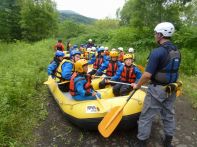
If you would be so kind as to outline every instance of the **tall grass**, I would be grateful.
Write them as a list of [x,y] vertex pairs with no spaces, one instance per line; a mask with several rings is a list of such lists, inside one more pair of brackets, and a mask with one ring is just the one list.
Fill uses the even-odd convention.
[[46,79],[46,67],[53,55],[52,48],[48,48],[55,42],[51,40],[45,40],[34,44],[30,44],[21,42],[10,44],[1,43],[0,46],[0,84],[0,142],[0,146],[18,146],[28,143],[29,139],[31,138],[32,130],[38,122],[39,120],[44,119],[47,114],[46,108],[44,106],[44,100],[46,99],[47,93],[46,89],[43,84],[44,79]]

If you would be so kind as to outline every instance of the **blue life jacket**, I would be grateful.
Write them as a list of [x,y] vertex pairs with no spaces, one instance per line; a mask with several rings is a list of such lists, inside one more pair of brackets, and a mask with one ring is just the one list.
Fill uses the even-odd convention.
[[164,46],[160,46],[164,48],[165,48],[168,53],[167,57],[162,66],[161,70],[157,71],[155,75],[153,77],[153,83],[156,83],[164,85],[167,84],[172,83],[177,81],[178,77],[178,72],[181,60],[181,55],[179,51],[176,47],[168,46],[162,45]]

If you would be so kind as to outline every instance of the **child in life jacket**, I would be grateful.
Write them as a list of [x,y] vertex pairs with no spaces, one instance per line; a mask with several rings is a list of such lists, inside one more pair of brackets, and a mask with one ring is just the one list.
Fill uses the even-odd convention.
[[[74,71],[74,63],[80,59],[81,55],[81,53],[79,51],[75,50],[73,50],[70,55],[71,60],[67,59],[64,59],[60,64],[57,69],[55,74],[55,78],[56,82],[60,82],[59,83],[66,81],[70,81],[72,75]],[[67,83],[58,85],[59,89],[65,92],[69,91],[69,82]]]
[[[124,66],[123,66],[117,70],[116,75],[111,78],[112,81],[119,81],[125,83],[135,83],[140,79],[142,74],[141,73],[139,69],[135,66],[133,64],[133,58],[131,54],[125,54],[124,57]],[[132,92],[132,87],[129,85],[120,84],[116,84],[113,88],[113,92],[115,96],[119,96],[122,95],[120,96],[128,95],[131,90]]]
[[84,59],[89,60],[90,58],[90,56],[91,48],[87,48],[86,52],[85,50],[84,53]]
[[110,55],[110,60],[107,61],[103,63],[99,69],[97,71],[95,75],[102,75],[104,70],[106,70],[106,73],[105,73],[107,77],[102,80],[99,84],[99,87],[100,89],[105,88],[106,84],[105,82],[108,77],[111,77],[115,75],[118,69],[122,67],[124,65],[119,61],[118,60],[118,52],[116,51],[111,51],[109,57]]
[[64,53],[60,51],[56,51],[55,56],[53,60],[48,66],[48,75],[51,75],[54,79],[55,76],[56,70],[58,67],[60,63],[63,59],[65,54]]
[[121,62],[124,62],[124,58],[123,60],[124,56],[124,51],[122,47],[120,47],[118,48],[119,54],[119,58],[117,59]]
[[128,49],[128,53],[132,55],[135,62],[135,59],[134,50],[135,52],[134,48],[132,48],[132,47]]
[[107,47],[105,47],[105,55],[108,56],[110,55],[109,48]]
[[95,100],[96,98],[96,96],[100,98],[101,97],[100,93],[99,93],[95,91],[94,90],[91,85],[91,77],[88,73],[87,75],[88,68],[88,64],[87,60],[83,59],[79,59],[75,64],[75,71],[72,76],[70,82],[70,94],[74,97],[72,98],[79,101],[86,100]]
[[93,58],[92,57],[90,61],[88,61],[88,64],[93,64],[93,68],[92,71],[89,72],[89,74],[94,75],[101,65],[101,64],[107,60],[107,56],[106,58],[104,51],[104,48],[100,47],[100,49],[99,47],[97,51],[98,55]]

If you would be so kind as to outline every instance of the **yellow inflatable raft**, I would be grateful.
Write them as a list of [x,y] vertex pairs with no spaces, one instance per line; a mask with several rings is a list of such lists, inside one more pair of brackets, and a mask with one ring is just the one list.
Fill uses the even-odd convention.
[[[101,99],[95,100],[79,101],[75,101],[69,93],[70,92],[63,92],[58,88],[58,84],[50,76],[47,82],[47,83],[51,93],[62,111],[70,121],[79,127],[82,128],[90,130],[96,130],[98,126],[99,123],[110,109],[116,106],[121,106],[125,103],[128,96],[126,96],[114,97],[112,90],[112,87],[108,87],[104,89],[98,90],[101,94]],[[145,92],[141,90],[138,90],[128,102],[124,108],[123,113],[123,118],[120,123],[118,127],[122,129],[122,128],[126,128],[127,129],[132,127],[135,126],[142,108],[144,100],[145,94]]]

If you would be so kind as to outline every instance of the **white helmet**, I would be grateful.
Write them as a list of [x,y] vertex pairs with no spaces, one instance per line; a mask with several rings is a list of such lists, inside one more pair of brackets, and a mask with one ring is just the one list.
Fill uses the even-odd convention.
[[172,23],[168,22],[164,22],[160,23],[156,26],[154,30],[156,33],[160,33],[164,36],[167,37],[171,37],[173,34],[175,30],[174,25]]
[[92,51],[96,51],[96,47],[92,47],[91,49]]
[[108,47],[105,47],[105,51],[109,49]]
[[123,51],[123,48],[121,47],[118,48],[119,51]]
[[128,51],[130,53],[134,53],[134,49],[133,48],[129,48]]
[[92,42],[92,39],[89,39],[88,42]]
[[113,47],[112,51],[116,51],[115,47],[114,49]]
[[91,48],[87,48],[87,52],[91,52]]

